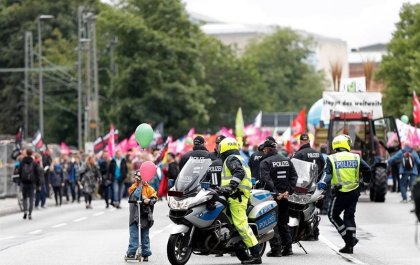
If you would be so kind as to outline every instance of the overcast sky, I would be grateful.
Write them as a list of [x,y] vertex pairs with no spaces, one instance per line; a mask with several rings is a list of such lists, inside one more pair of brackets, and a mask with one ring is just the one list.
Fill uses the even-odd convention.
[[420,3],[420,0],[327,0],[183,0],[186,4],[187,10],[206,15],[225,22],[237,22],[253,24],[277,24],[282,26],[286,26],[340,39],[347,41],[349,49],[371,44],[388,42],[392,38],[392,33],[395,29],[395,24],[399,19],[399,10],[404,2]]

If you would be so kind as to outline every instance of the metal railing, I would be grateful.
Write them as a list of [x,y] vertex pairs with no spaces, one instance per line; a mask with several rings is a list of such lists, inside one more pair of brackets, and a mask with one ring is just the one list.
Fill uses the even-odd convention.
[[15,165],[15,161],[11,157],[12,152],[15,148],[15,145],[10,143],[2,144],[0,142],[0,198],[11,197],[16,196],[16,184],[12,181],[12,177]]

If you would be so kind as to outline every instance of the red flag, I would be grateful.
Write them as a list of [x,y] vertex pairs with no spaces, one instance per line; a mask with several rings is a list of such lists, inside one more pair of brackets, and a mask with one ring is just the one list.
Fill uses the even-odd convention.
[[23,135],[24,131],[23,133],[23,128],[21,127],[20,126],[16,134],[15,140],[15,144],[17,149],[22,149],[22,145]]
[[94,143],[94,153],[96,154],[100,152],[105,148],[107,143],[104,140],[102,136],[100,136]]
[[420,103],[416,94],[414,90],[413,93],[413,113],[414,123],[416,126],[419,122],[420,124]]
[[38,150],[42,151],[43,152],[46,148],[43,141],[42,136],[40,131],[37,131],[34,136],[32,142],[33,146]]
[[293,120],[291,125],[292,127],[293,132],[293,136],[295,136],[306,132],[306,116],[305,109],[302,109],[299,113],[297,117]]
[[[115,137],[108,137],[108,151],[110,156],[114,156],[115,148]],[[112,136],[114,135],[114,127],[112,124],[111,127],[109,135]]]

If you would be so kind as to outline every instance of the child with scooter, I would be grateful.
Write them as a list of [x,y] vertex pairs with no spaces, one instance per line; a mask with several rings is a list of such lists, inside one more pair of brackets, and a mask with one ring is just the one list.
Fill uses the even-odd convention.
[[[148,262],[148,257],[152,255],[150,247],[149,231],[154,222],[153,217],[153,206],[157,200],[156,192],[147,182],[143,180],[141,174],[140,175],[141,170],[137,170],[134,175],[135,183],[128,189],[129,197],[129,233],[130,235],[128,249],[124,260],[136,260],[141,261],[142,257],[144,262]],[[139,248],[139,236],[141,236],[141,243]]]

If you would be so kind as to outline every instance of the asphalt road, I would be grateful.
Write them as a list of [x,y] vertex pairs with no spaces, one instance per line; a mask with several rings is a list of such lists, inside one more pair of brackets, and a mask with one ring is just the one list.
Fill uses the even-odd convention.
[[[33,221],[23,220],[21,213],[0,217],[0,265],[25,264],[35,265],[56,264],[125,264],[123,259],[128,243],[128,203],[124,204],[122,210],[110,209],[105,209],[103,201],[94,201],[93,210],[86,210],[83,204],[72,204],[40,210],[33,212]],[[357,209],[358,236],[360,241],[356,248],[354,255],[338,255],[337,250],[342,247],[343,242],[325,216],[322,217],[320,241],[314,242],[301,242],[309,254],[304,254],[303,250],[296,245],[292,246],[296,255],[289,257],[271,258],[263,257],[263,264],[332,264],[336,265],[353,263],[358,264],[420,264],[420,249],[416,248],[414,241],[415,229],[415,217],[410,212],[412,204],[399,204],[400,197],[396,194],[388,194],[386,203],[369,203],[366,196],[362,196]],[[155,225],[151,230],[152,255],[149,262],[153,264],[169,264],[166,255],[166,244],[172,224],[167,216],[168,211],[167,202],[163,201],[158,203],[155,209]],[[239,260],[233,257],[227,256],[217,258],[213,256],[206,257],[193,255],[188,264],[239,264]]]

